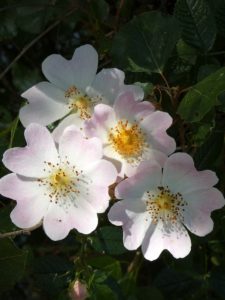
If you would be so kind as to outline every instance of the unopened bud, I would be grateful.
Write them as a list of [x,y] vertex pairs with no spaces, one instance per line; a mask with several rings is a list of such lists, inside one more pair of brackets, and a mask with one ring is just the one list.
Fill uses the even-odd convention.
[[82,283],[78,280],[76,280],[71,286],[70,290],[69,294],[70,293],[71,300],[83,300],[87,299],[88,295],[88,293],[86,285]]

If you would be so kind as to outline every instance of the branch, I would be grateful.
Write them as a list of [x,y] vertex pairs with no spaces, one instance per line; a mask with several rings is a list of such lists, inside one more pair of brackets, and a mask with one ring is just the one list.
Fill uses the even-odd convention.
[[40,34],[23,48],[22,50],[14,59],[6,68],[0,75],[0,81],[6,74],[20,58],[36,43],[44,36],[50,31],[54,28],[61,22],[65,19],[64,18],[68,16],[74,12],[77,7],[74,7],[74,8],[66,13],[59,19],[52,24],[47,28]]

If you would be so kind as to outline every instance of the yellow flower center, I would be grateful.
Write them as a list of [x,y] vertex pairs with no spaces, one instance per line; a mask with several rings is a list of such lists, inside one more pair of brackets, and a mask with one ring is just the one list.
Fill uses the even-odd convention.
[[70,86],[65,93],[65,98],[69,99],[68,100],[69,109],[71,109],[71,110],[79,113],[80,117],[80,118],[85,120],[90,118],[91,116],[91,109],[93,105],[93,103],[92,99],[83,93],[78,89],[74,86]]
[[169,187],[158,187],[158,194],[156,195],[150,191],[147,191],[146,196],[147,196],[146,203],[146,207],[148,212],[151,216],[153,223],[157,223],[160,220],[165,221],[169,221],[173,223],[174,223],[178,220],[182,220],[182,212],[184,211],[184,207],[188,204],[184,201],[182,195],[179,193],[174,194],[167,188]]
[[111,145],[113,146],[114,150],[126,159],[132,161],[133,159],[137,159],[141,157],[143,153],[145,146],[146,148],[145,136],[144,134],[138,125],[139,124],[133,123],[135,124],[131,124],[126,120],[124,121],[120,120],[115,127],[110,129],[109,137],[108,138]]
[[74,205],[74,201],[76,201],[77,197],[81,195],[84,197],[89,194],[89,185],[92,181],[84,175],[82,170],[79,170],[67,160],[59,164],[58,162],[55,166],[53,163],[45,161],[45,166],[43,170],[46,174],[46,177],[37,180],[40,187],[45,187],[45,193],[44,195],[49,197],[51,203],[52,202],[59,203],[65,207],[65,208],[69,208],[70,205]]

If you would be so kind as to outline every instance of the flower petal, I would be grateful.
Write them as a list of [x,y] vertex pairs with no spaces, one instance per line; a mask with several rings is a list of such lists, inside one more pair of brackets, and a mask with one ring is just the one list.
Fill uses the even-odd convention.
[[17,200],[17,204],[11,213],[11,218],[13,223],[19,227],[24,228],[28,228],[32,227],[36,225],[40,222],[44,215],[47,210],[49,204],[48,199],[44,196],[44,192],[43,188],[39,187],[37,181],[30,181],[24,178],[20,177],[15,174],[8,174],[0,179],[0,194],[10,199]]
[[165,163],[164,167],[163,176],[163,182],[162,180],[163,185],[168,185],[172,191],[180,192],[183,194],[193,191],[198,190],[206,189],[210,188],[218,182],[218,178],[214,172],[208,170],[199,172],[195,168],[194,163],[192,157],[187,154],[183,153],[175,153],[169,157]]
[[41,82],[24,92],[21,96],[27,99],[29,103],[20,109],[19,117],[25,128],[31,123],[37,123],[45,126],[63,117],[69,113],[69,109],[66,103],[66,98],[65,100],[64,92],[59,89],[53,85],[47,82]]
[[183,222],[188,229],[193,233],[199,236],[204,236],[213,230],[213,222],[210,216],[211,212],[217,209],[222,208],[225,204],[225,200],[221,192],[215,188],[212,188],[208,190],[198,191],[193,191],[189,193],[185,194],[184,200],[187,202],[187,206],[184,212],[183,211],[184,220]]
[[98,223],[98,219],[96,211],[89,202],[84,199],[80,198],[77,202],[77,207],[75,207],[71,208],[70,215],[70,223],[72,227],[76,228],[78,232],[85,234],[89,234],[90,233],[96,229]]
[[54,241],[62,240],[63,239],[68,235],[71,228],[69,222],[69,215],[58,205],[52,204],[49,208],[48,212],[47,213],[44,218],[43,223],[44,230],[47,236]]
[[149,220],[146,216],[146,209],[144,204],[142,201],[135,199],[137,200],[126,200],[120,201],[113,205],[110,210],[108,214],[109,221],[113,224],[118,226],[119,225],[123,225],[123,242],[125,247],[129,250],[134,250],[138,248],[141,244],[145,235],[147,228],[149,224]]
[[80,131],[73,125],[66,128],[61,137],[59,141],[59,153],[61,158],[65,158],[67,160],[71,163],[81,168],[85,168],[95,161],[101,159],[103,154],[101,141],[97,138],[93,138],[87,139],[83,137]]
[[84,126],[85,134],[89,137],[98,137],[102,140],[103,144],[104,142],[108,142],[108,136],[109,130],[116,122],[115,115],[113,110],[110,106],[103,104],[99,104],[95,106],[94,111],[94,112],[91,119],[86,121],[85,122]]
[[94,185],[96,186],[91,186],[89,189],[89,193],[86,198],[86,201],[88,201],[96,211],[98,213],[103,213],[108,207],[110,198],[108,190],[108,186],[100,186]]
[[77,127],[77,129],[79,129],[83,128],[84,122],[85,121],[80,118],[78,113],[75,114],[72,114],[68,116],[60,122],[58,126],[56,127],[52,133],[53,136],[55,141],[58,143],[63,132],[66,128],[67,127],[72,125]]
[[153,113],[154,109],[153,105],[149,102],[145,101],[146,102],[139,102],[135,101],[134,95],[132,92],[128,91],[119,96],[115,102],[114,104],[114,108],[117,119],[125,119],[131,122],[135,121],[140,120]]
[[93,81],[97,71],[98,61],[98,55],[96,51],[93,47],[92,45],[86,44],[76,49],[72,58],[71,65],[72,63],[73,74],[74,84],[79,88],[85,91],[86,87],[92,84]]
[[45,167],[45,160],[54,164],[58,162],[58,154],[52,137],[50,132],[44,127],[40,125],[36,124],[30,124],[25,130],[25,138],[27,142],[27,146],[23,148],[13,148],[6,151],[3,156],[3,162],[6,167],[10,170],[18,174],[29,177],[41,177],[46,176]]
[[164,223],[160,221],[156,224],[158,225],[151,224],[145,237],[142,244],[142,251],[146,259],[152,261],[158,258],[161,253],[164,249],[168,250],[175,258],[182,258],[188,255],[191,249],[191,242],[190,238],[182,224],[177,223],[176,225],[170,225],[173,227],[167,226],[169,225]]
[[150,190],[156,188],[160,185],[162,173],[160,165],[153,161],[145,161],[141,162],[134,175],[124,180],[118,184],[115,190],[115,194],[118,199],[129,199],[142,198],[143,194],[148,190]]
[[112,163],[108,161],[104,160],[100,160],[98,161],[92,162],[85,170],[85,174],[87,174],[92,181],[93,185],[102,186],[108,186],[114,183],[115,183],[116,179],[118,174],[116,169]]
[[124,72],[118,69],[114,68],[110,69],[102,69],[96,76],[93,82],[91,87],[88,92],[91,95],[95,96],[99,95],[99,94],[103,96],[103,103],[112,105],[117,97],[122,93],[129,91],[133,93],[134,95],[135,100],[142,100],[144,96],[143,90],[138,86],[132,85],[124,85],[124,79],[125,77]]

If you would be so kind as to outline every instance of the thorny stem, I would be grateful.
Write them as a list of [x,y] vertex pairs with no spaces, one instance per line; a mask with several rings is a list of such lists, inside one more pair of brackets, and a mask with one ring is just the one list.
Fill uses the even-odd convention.
[[36,43],[44,36],[50,31],[54,28],[61,22],[63,21],[65,17],[67,17],[74,12],[75,9],[77,9],[77,7],[74,7],[74,8],[69,11],[68,11],[59,19],[52,24],[47,28],[40,34],[23,48],[22,50],[13,60],[5,69],[0,75],[0,81],[6,74],[21,57]]

